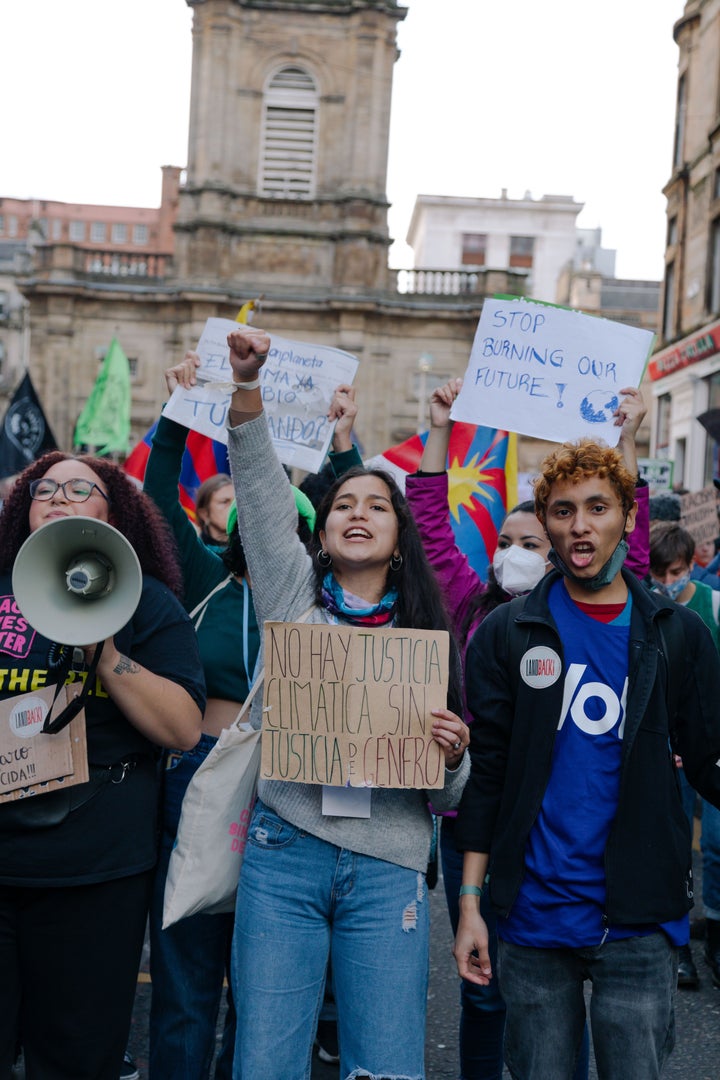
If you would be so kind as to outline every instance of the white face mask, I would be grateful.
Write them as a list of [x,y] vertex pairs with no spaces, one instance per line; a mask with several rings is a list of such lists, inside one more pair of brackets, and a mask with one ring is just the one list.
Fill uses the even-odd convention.
[[545,573],[546,561],[540,554],[513,544],[508,548],[496,550],[493,560],[493,568],[496,580],[502,589],[512,595],[520,595],[531,591],[542,579]]

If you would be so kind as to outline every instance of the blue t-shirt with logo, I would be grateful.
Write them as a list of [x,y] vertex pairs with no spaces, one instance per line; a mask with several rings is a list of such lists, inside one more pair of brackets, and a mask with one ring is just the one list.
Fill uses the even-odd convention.
[[[607,624],[584,613],[570,597],[561,579],[551,587],[549,608],[559,630],[565,656],[563,701],[553,750],[551,771],[542,806],[526,843],[524,879],[508,919],[498,918],[498,936],[516,944],[535,947],[582,947],[653,931],[657,928],[607,927],[603,922],[605,895],[604,851],[617,807],[628,682],[628,653],[630,626],[631,596],[619,616]],[[663,927],[676,945],[687,939],[687,917]]]

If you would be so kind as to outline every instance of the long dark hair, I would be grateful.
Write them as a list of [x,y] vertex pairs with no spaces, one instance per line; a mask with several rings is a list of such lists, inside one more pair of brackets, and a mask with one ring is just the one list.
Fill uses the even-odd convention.
[[328,515],[338,491],[353,478],[371,475],[382,481],[388,488],[398,527],[398,549],[402,557],[402,564],[398,569],[388,568],[385,588],[396,587],[398,594],[396,625],[413,629],[446,630],[450,633],[449,707],[462,714],[460,659],[450,621],[434,571],[427,558],[413,517],[406,500],[392,476],[382,469],[355,467],[346,472],[332,484],[318,505],[315,524],[309,548],[316,580],[316,601],[322,604],[322,583],[328,568],[322,565],[318,557],[322,547],[319,535],[325,528]]
[[7,573],[11,570],[19,549],[30,534],[29,512],[32,501],[28,487],[33,480],[42,478],[52,466],[64,461],[77,461],[92,469],[102,482],[109,501],[108,512],[109,522],[122,533],[134,549],[143,572],[159,579],[178,597],[182,595],[182,575],[175,541],[165,520],[151,499],[143,493],[120,467],[104,459],[86,455],[77,456],[59,451],[51,451],[32,463],[19,475],[0,512],[0,568]]

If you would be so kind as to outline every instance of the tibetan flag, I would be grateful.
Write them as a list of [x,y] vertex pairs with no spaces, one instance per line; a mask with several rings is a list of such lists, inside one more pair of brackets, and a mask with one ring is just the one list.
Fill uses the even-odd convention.
[[[516,434],[457,421],[451,432],[447,465],[449,476],[449,504],[451,520],[457,544],[467,557],[472,567],[483,580],[487,580],[487,570],[496,548],[498,534],[506,513],[517,503],[517,459]],[[371,463],[387,468],[403,486],[406,475],[418,469],[427,435],[426,431],[390,449]]]
[[117,339],[113,337],[90,395],[77,421],[73,443],[78,447],[87,447],[89,452],[101,456],[113,453],[127,454],[130,431],[130,416],[131,396],[129,362]]
[[[196,524],[195,501],[197,491],[203,481],[218,473],[230,473],[227,446],[189,429],[182,463],[179,484],[179,496],[181,504],[192,522]],[[132,451],[123,465],[123,470],[142,484],[155,430],[157,426],[157,421]]]

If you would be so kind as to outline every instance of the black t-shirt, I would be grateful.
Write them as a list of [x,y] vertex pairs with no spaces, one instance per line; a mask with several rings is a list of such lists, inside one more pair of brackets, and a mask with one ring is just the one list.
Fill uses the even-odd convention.
[[[158,786],[158,748],[133,727],[98,683],[90,692],[85,709],[89,764],[106,767],[132,758],[136,763],[120,783],[91,781],[88,785],[0,805],[0,883],[22,885],[60,885],[95,882],[138,873],[153,866],[156,856],[156,817]],[[114,636],[118,650],[149,670],[184,687],[202,711],[205,703],[205,686],[194,628],[181,604],[161,582],[146,575],[140,601],[131,621]],[[0,575],[0,701],[57,682],[57,671],[52,667],[51,642],[29,626],[14,602],[10,575]],[[61,810],[70,791],[77,806],[55,825],[40,824],[52,799]],[[113,770],[116,779],[122,770]]]

